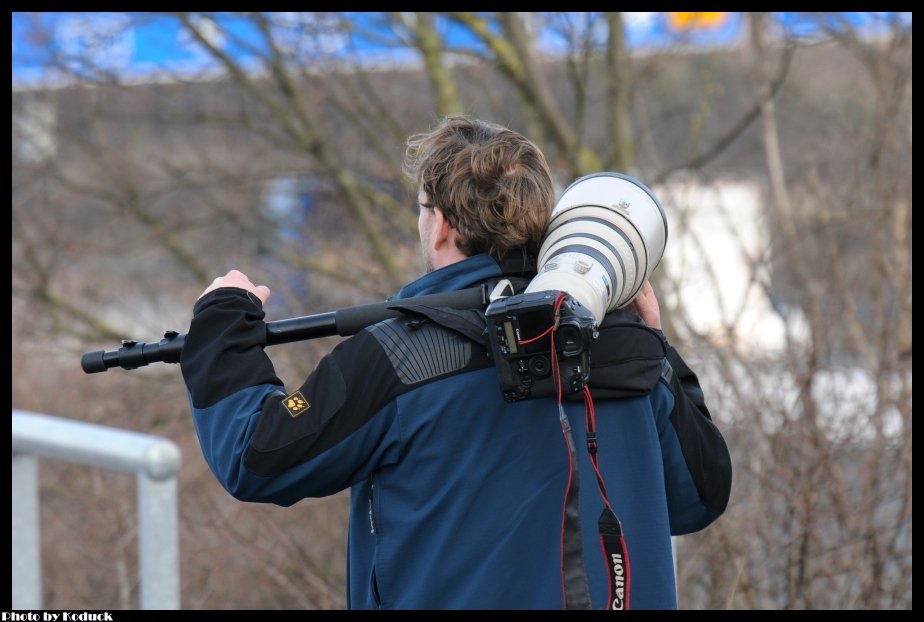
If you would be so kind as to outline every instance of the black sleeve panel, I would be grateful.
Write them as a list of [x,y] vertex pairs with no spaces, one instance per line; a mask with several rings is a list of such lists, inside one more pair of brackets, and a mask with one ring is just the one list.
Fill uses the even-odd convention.
[[194,307],[193,318],[181,352],[181,370],[195,408],[206,408],[242,389],[263,384],[283,384],[276,375],[271,362],[263,350],[266,338],[263,307],[256,297],[242,289],[228,287],[216,289],[199,300]]
[[[266,476],[274,475],[317,456],[357,431],[400,392],[402,385],[377,341],[364,331],[341,343],[321,361],[298,390],[285,397],[270,397],[264,404],[263,413],[244,458],[245,466],[254,473]],[[304,399],[305,407],[294,413],[288,403],[289,399]]]
[[675,398],[675,406],[670,420],[676,432],[687,464],[702,501],[706,507],[717,515],[725,511],[729,499],[732,477],[731,459],[727,446],[719,430],[711,420],[698,379],[673,347],[667,345],[667,359],[672,369],[662,379],[671,389]]

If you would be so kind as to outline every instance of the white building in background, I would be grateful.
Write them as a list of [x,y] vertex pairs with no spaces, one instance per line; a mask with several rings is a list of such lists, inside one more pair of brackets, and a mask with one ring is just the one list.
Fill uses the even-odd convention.
[[[807,334],[805,319],[799,310],[788,310],[785,316],[773,307],[770,297],[769,235],[758,183],[743,181],[726,181],[708,185],[691,182],[679,182],[653,188],[667,214],[669,230],[664,256],[660,267],[664,302],[667,307],[680,309],[687,318],[689,328],[718,344],[734,343],[739,351],[756,354],[780,352],[786,345],[786,330],[796,339]],[[679,322],[675,327],[681,333],[687,328]]]
[[[770,281],[769,252],[770,236],[758,183],[737,180],[707,186],[690,182],[676,183],[652,188],[667,213],[669,229],[665,253],[658,270],[661,280],[660,303],[667,309],[678,309],[672,316],[681,341],[688,327],[717,345],[730,345],[750,363],[745,366],[734,360],[730,369],[722,370],[710,356],[696,361],[696,371],[715,408],[713,414],[720,420],[754,425],[753,421],[739,420],[738,391],[730,390],[730,383],[738,386],[742,395],[757,396],[755,402],[774,405],[761,413],[760,425],[769,432],[789,423],[800,413],[798,370],[791,367],[792,359],[786,356],[787,332],[793,345],[809,347],[809,326],[801,308],[775,309],[768,294]],[[911,368],[889,377],[883,384],[862,365],[832,365],[816,371],[811,387],[819,424],[837,441],[867,441],[882,433],[891,439],[911,431],[896,406],[904,386],[911,387]],[[880,403],[889,404],[875,417]],[[684,351],[685,356],[695,358],[695,351]]]

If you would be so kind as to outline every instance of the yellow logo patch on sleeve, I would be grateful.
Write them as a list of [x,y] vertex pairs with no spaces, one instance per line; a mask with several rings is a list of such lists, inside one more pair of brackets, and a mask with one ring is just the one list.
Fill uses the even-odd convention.
[[304,397],[300,391],[297,391],[283,399],[282,403],[285,408],[292,417],[296,417],[306,410],[310,408],[310,404]]

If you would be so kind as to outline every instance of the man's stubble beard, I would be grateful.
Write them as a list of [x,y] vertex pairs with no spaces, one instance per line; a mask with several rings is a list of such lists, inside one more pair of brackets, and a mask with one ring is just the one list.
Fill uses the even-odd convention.
[[428,274],[434,271],[435,267],[434,262],[431,256],[428,252],[429,244],[429,240],[421,240],[421,245],[420,249],[424,262],[425,273]]

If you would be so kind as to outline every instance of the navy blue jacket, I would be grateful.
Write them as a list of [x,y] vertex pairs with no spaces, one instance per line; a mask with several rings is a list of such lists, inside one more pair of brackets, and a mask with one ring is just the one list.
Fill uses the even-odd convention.
[[[198,300],[182,354],[181,365],[203,454],[220,483],[237,499],[289,506],[306,497],[321,497],[352,487],[348,553],[348,607],[353,608],[455,609],[562,608],[561,566],[562,505],[568,478],[568,455],[553,398],[505,403],[490,355],[482,346],[435,324],[394,319],[372,326],[341,342],[296,390],[286,391],[265,352],[264,311],[255,296],[235,288],[221,288]],[[646,327],[621,325],[594,343],[592,380],[612,376],[615,390],[594,387],[600,464],[609,497],[625,531],[631,567],[631,608],[674,608],[676,601],[670,536],[704,529],[726,509],[731,479],[730,459],[724,441],[708,415],[696,378],[672,348]],[[583,450],[584,402],[565,402],[577,444],[586,571],[595,609],[606,606],[606,570],[595,527],[602,505],[587,452]],[[487,255],[478,255],[429,274],[403,288],[398,298],[462,289],[501,275],[500,266]],[[634,369],[635,378],[619,384],[623,369]],[[639,357],[632,344],[645,342],[648,354]]]

